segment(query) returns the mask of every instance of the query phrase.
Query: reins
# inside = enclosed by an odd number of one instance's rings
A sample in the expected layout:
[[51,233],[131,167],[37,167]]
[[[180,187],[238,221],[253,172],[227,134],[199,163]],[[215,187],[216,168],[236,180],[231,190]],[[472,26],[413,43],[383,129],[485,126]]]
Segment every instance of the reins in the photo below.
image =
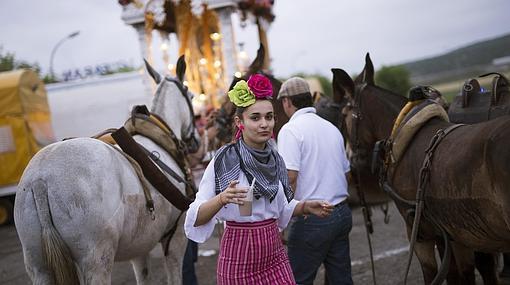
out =
[[[362,209],[363,216],[366,233],[369,249],[373,282],[374,285],[376,284],[375,264],[373,254],[373,248],[370,235],[373,233],[373,224],[371,218],[371,214],[369,209],[365,198],[364,193],[361,189],[361,173],[358,168],[359,168],[359,146],[360,146],[358,130],[358,122],[363,119],[361,112],[361,95],[354,98],[357,99],[352,107],[353,109],[352,117],[355,122],[353,125],[352,132],[349,136],[351,141],[353,141],[352,150],[354,155],[354,159],[351,163],[351,172],[355,172],[353,176],[355,180],[354,186],[358,195]],[[365,82],[364,84],[357,88],[356,92],[360,94],[367,85]]]

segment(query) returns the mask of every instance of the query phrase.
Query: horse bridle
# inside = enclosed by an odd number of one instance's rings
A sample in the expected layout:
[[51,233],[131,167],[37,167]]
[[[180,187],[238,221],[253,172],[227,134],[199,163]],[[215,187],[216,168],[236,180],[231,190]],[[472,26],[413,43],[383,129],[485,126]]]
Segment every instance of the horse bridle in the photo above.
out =
[[[354,182],[354,186],[356,189],[362,210],[370,254],[373,283],[375,285],[376,283],[375,265],[373,253],[373,249],[370,236],[373,232],[373,225],[370,212],[362,190],[361,189],[361,171],[362,166],[360,160],[361,153],[360,148],[359,133],[358,131],[360,122],[363,118],[361,111],[361,94],[367,85],[368,84],[364,83],[355,87],[354,98],[354,103],[347,102],[347,107],[350,107],[352,111],[351,113],[353,121],[352,125],[351,132],[346,132],[348,139],[351,144],[351,150],[353,154],[350,159],[351,163],[351,172],[355,175],[352,175]],[[340,128],[342,128],[345,124],[346,114],[342,113],[342,122]]]
[[[359,125],[363,119],[363,116],[361,112],[361,94],[368,84],[364,83],[355,87],[354,99],[354,103],[348,102],[346,107],[350,107],[352,111],[351,114],[353,122],[351,125],[352,127],[350,132],[346,129],[346,133],[351,144],[351,149],[352,153],[351,162],[352,167],[359,171],[362,167],[361,162],[361,157],[365,158],[367,155],[367,150],[360,150],[359,129]],[[342,118],[340,128],[344,128],[345,123],[346,115],[342,113]]]
[[196,127],[194,121],[194,113],[192,103],[190,98],[188,95],[188,87],[183,84],[179,79],[169,76],[165,76],[165,80],[172,82],[175,84],[185,99],[189,109],[190,119],[190,124],[187,128],[184,136],[183,134],[182,139],[184,149],[187,153],[188,145],[194,142],[198,145],[198,141],[196,139],[194,135],[196,131]]

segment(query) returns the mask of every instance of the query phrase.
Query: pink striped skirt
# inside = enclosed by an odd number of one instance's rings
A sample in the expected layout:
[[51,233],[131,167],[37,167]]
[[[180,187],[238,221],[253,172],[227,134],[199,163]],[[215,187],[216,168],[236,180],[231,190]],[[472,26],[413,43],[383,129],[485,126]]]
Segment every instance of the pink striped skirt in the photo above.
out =
[[271,219],[253,223],[247,223],[227,222],[226,228],[221,241],[221,246],[217,269],[217,284],[223,285],[240,284],[244,285],[249,284],[296,284],[292,272],[287,254],[284,249],[275,219]]

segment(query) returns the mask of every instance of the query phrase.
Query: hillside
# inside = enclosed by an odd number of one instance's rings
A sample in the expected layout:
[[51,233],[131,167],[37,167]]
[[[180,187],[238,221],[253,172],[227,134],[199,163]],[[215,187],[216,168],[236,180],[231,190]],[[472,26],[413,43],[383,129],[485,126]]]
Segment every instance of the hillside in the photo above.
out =
[[441,82],[474,76],[489,71],[502,71],[510,69],[510,63],[494,65],[494,59],[496,59],[510,56],[510,33],[503,36],[479,42],[460,48],[439,56],[402,64],[411,72],[412,81],[416,83],[430,83]]

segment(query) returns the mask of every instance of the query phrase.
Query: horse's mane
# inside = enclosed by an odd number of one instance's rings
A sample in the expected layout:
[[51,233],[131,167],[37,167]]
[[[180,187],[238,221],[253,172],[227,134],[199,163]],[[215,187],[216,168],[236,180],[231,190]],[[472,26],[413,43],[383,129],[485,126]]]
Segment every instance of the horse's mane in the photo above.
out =
[[[160,111],[159,108],[164,108],[164,107],[161,101],[163,100],[163,96],[158,96],[154,95],[153,98],[152,104],[151,108],[152,108],[151,112],[153,113],[157,113],[157,114],[161,113],[161,109]],[[163,92],[164,94],[169,87],[169,84],[160,84],[158,87],[157,91],[156,89],[156,94]]]
[[375,99],[376,99],[383,105],[390,108],[390,109],[398,114],[402,108],[408,100],[407,98],[390,90],[381,87],[376,85],[375,85],[370,84],[366,87],[375,89],[378,94],[373,94]]

